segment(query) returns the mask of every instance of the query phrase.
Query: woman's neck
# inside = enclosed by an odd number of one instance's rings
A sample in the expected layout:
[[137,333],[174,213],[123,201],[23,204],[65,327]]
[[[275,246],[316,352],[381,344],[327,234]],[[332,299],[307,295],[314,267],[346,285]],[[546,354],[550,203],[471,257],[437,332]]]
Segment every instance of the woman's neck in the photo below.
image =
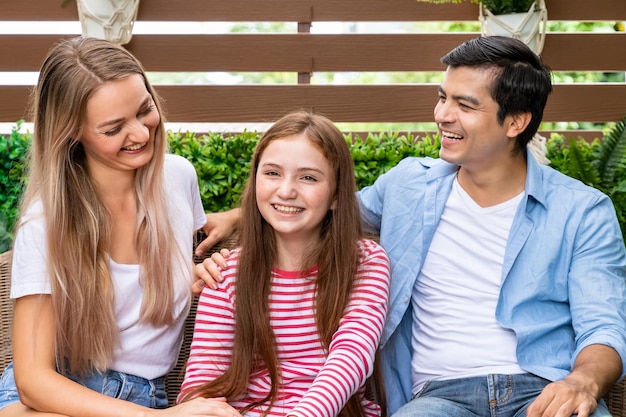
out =
[[134,181],[134,171],[128,172],[115,172],[105,177],[93,177],[98,195],[109,213],[111,221],[110,238],[110,245],[107,251],[112,259],[119,264],[137,264],[139,259],[135,243],[135,239],[137,215],[137,199]]

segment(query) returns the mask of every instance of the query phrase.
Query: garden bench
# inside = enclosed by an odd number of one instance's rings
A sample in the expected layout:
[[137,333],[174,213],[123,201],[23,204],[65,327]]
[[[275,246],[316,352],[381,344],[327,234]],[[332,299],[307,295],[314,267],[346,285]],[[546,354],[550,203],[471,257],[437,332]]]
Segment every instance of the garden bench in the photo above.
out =
[[[11,349],[11,328],[13,313],[13,302],[9,298],[11,263],[11,251],[0,254],[0,369],[4,369],[11,360],[12,356]],[[174,403],[183,379],[185,366],[189,351],[194,326],[195,302],[184,325],[184,341],[175,367],[166,377],[166,387],[170,404]],[[626,380],[615,385],[611,391],[605,398],[613,417],[626,417]],[[233,247],[230,243],[226,242],[223,247]],[[217,249],[213,248],[209,253]]]

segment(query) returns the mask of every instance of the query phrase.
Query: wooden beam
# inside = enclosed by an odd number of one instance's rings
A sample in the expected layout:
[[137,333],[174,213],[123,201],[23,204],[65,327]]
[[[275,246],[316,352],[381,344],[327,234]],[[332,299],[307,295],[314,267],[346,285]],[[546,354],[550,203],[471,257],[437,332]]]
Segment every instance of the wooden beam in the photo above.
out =
[[[163,86],[155,87],[165,101],[168,121],[176,122],[270,122],[286,112],[301,108],[309,109],[326,115],[337,122],[432,122],[434,105],[436,100],[436,85],[347,85],[341,86],[301,85],[191,86]],[[578,84],[556,85],[547,105],[544,117],[545,122],[600,122],[618,121],[626,115],[624,101],[626,94],[626,84],[607,84]],[[26,86],[0,86],[0,122],[14,122],[24,117],[30,88]]]
[[2,85],[0,88],[0,122],[15,122],[21,119],[29,120],[26,113],[30,92],[33,87],[23,86],[6,86]]
[[[364,34],[320,35],[301,33],[288,34],[165,35],[136,35],[126,47],[141,61],[148,71],[165,71],[288,72],[303,73],[353,71],[443,71],[439,58],[462,42],[478,35],[470,33],[434,34]],[[626,71],[626,35],[618,33],[562,33],[547,35],[542,58],[555,71]],[[0,56],[12,58],[0,60],[0,71],[37,71],[51,46],[67,36],[55,35],[5,35],[0,37]]]

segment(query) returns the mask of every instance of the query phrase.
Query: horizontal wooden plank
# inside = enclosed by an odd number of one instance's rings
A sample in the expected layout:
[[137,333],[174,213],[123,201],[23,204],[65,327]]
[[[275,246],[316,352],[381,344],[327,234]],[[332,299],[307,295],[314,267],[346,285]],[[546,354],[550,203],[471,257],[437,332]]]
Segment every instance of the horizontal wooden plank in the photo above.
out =
[[[432,85],[384,85],[302,86],[210,86],[199,88],[189,88],[190,93],[177,97],[176,86],[159,86],[159,92],[165,99],[171,121],[263,122],[296,108],[307,108],[327,115],[338,122],[432,122],[437,87]],[[545,121],[577,121],[604,122],[621,120],[626,113],[626,84],[588,85],[572,85],[556,85],[545,112]]]
[[544,116],[544,121],[578,121],[599,122],[620,121],[626,114],[626,103],[624,99],[626,92],[626,84],[602,83],[604,84],[565,84],[555,85],[553,94],[549,97]]
[[28,119],[25,108],[26,109],[31,88],[26,86],[0,86],[0,122],[14,122],[21,119]]
[[[435,4],[406,0],[213,0],[209,2],[205,0],[143,0],[140,5],[137,20],[156,21],[295,21],[303,22],[318,21],[476,21],[478,6],[468,1],[460,4]],[[601,20],[609,21],[626,20],[626,3],[622,0],[547,0],[549,20],[572,20],[576,21]],[[69,0],[64,8],[60,8],[61,0],[0,0],[0,20],[9,20],[60,21],[77,20],[77,12],[75,2]]]
[[[433,85],[351,85],[347,86],[291,85],[241,86],[157,86],[158,93],[164,98],[168,121],[176,122],[268,122],[289,111],[300,108],[310,109],[328,116],[338,122],[432,122],[437,87]],[[624,101],[626,94],[626,84],[581,84],[556,85],[547,105],[544,121],[606,122],[621,120],[626,113]],[[30,88],[26,86],[0,86],[0,122],[14,122],[24,117]]]
[[[435,71],[443,70],[438,58],[459,43],[477,35],[473,34],[356,35],[268,34],[233,34],[229,35],[136,35],[126,47],[140,60],[148,71],[257,71],[302,72],[327,71],[408,71],[414,70]],[[52,45],[66,36],[52,35],[8,35],[0,37],[0,56],[11,56],[11,60],[0,60],[0,71],[37,71],[45,55]]]
[[551,33],[546,36],[544,48],[541,55],[544,62],[554,71],[626,71],[626,36],[622,33]]
[[[249,35],[236,34],[232,35],[183,36],[179,39],[165,36],[153,37],[136,37],[127,46],[147,67],[159,71],[171,71],[182,65],[193,67],[192,71],[206,71],[207,67],[219,71],[285,71],[309,73],[335,71],[441,71],[443,67],[438,59],[455,46],[478,34],[447,34],[443,35],[425,34],[355,34],[333,35],[293,34],[257,34]],[[173,58],[164,60],[163,55]],[[626,57],[623,64],[626,70]]]
[[[165,35],[136,35],[126,47],[142,62],[148,71],[166,71],[287,72],[367,71],[442,71],[440,57],[462,42],[478,35],[465,33],[449,34],[419,34],[356,34],[334,35],[292,34]],[[542,59],[555,71],[626,71],[626,36],[618,33],[561,33],[547,35]],[[65,37],[57,35],[7,35],[0,37],[0,56],[10,56],[11,59],[0,60],[0,71],[37,71],[46,53],[53,44]]]
[[38,71],[42,64],[45,57],[54,44],[62,40],[72,36],[50,35],[0,35],[0,56],[11,56],[11,59],[4,59],[0,60],[0,71]]

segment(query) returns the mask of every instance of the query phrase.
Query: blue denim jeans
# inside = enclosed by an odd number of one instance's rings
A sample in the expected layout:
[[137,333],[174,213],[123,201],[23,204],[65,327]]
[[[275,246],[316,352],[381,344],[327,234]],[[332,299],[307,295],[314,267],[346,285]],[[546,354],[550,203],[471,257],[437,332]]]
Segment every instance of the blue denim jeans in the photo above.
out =
[[[412,400],[394,413],[392,417],[440,417],[444,416],[467,417],[524,417],[527,408],[542,391],[550,381],[531,374],[518,374],[510,375],[493,374],[483,377],[476,377],[437,381],[430,381],[414,396]],[[606,404],[601,400],[591,417],[610,417]]]
[[[119,372],[110,370],[103,373],[94,373],[82,378],[68,377],[76,382],[93,390],[108,396],[128,401],[151,408],[167,408],[168,404],[167,396],[165,390],[165,378],[161,377],[153,380],[148,380],[137,376],[126,374]],[[19,398],[14,378],[13,367],[12,362],[5,370],[0,378],[0,409],[18,401]]]

